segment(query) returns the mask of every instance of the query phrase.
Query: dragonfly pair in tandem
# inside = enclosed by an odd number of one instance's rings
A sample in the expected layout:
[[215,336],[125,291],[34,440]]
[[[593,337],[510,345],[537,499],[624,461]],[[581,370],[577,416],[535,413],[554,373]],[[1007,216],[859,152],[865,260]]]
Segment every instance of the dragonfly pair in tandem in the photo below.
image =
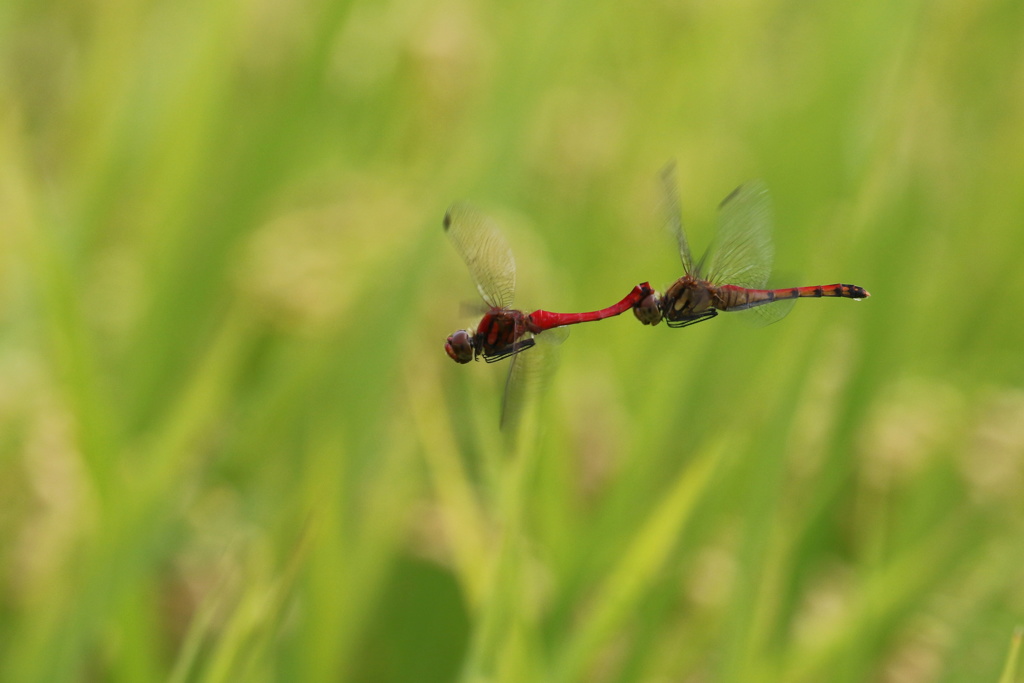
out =
[[518,408],[514,400],[526,375],[519,354],[534,347],[541,338],[564,339],[564,326],[610,318],[632,309],[636,318],[645,325],[655,325],[664,320],[669,327],[684,327],[714,318],[719,312],[750,311],[765,325],[783,318],[798,298],[839,297],[859,300],[871,296],[862,286],[842,284],[766,289],[773,258],[770,202],[767,190],[759,181],[739,186],[720,204],[717,232],[703,257],[694,263],[683,226],[674,166],[669,166],[662,174],[665,190],[668,226],[677,241],[684,274],[660,294],[646,282],[637,285],[619,302],[606,308],[584,313],[556,313],[540,310],[528,314],[514,308],[515,264],[512,253],[496,225],[471,207],[461,204],[451,207],[443,219],[445,231],[468,268],[488,309],[474,329],[459,330],[449,336],[444,346],[448,355],[459,364],[481,359],[490,362],[512,357],[502,408],[502,425],[506,424]]

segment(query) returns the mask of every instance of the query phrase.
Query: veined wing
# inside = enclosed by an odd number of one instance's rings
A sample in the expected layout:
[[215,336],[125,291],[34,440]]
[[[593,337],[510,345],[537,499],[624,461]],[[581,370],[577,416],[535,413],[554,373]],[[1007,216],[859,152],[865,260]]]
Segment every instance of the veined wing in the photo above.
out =
[[501,232],[493,221],[468,204],[458,203],[449,208],[444,217],[444,229],[455,248],[466,264],[481,296],[488,305],[495,308],[509,308],[513,304],[515,285],[515,263],[513,254]]
[[675,162],[671,162],[663,171],[661,175],[663,186],[664,205],[663,209],[666,222],[666,227],[677,241],[684,272],[691,275],[693,263],[691,253],[682,223],[681,203],[679,194]]
[[502,403],[500,427],[513,438],[518,430],[523,411],[528,409],[529,405],[540,397],[557,366],[558,352],[557,348],[569,335],[569,329],[564,327],[547,330],[532,337],[534,344],[528,352],[517,354],[513,356],[506,382]]
[[729,284],[756,289],[763,289],[769,279],[774,252],[771,240],[771,227],[772,219],[769,193],[763,183],[756,181],[739,186],[720,204],[717,232],[707,252],[698,266],[701,276],[716,285]]
[[789,314],[796,303],[798,299],[793,298],[789,299],[777,300],[771,303],[751,308],[737,313],[745,323],[758,327],[765,326],[777,322]]

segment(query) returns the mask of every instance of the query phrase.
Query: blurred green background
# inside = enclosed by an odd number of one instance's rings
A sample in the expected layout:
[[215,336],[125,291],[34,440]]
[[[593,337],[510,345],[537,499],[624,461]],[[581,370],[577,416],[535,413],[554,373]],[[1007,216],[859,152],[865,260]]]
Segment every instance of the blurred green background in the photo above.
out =
[[[927,2],[515,2],[47,1],[9,0],[0,10],[0,676],[9,681],[998,681],[1024,607],[1024,327],[1018,295],[1024,284],[1024,4],[1014,0]],[[728,316],[686,330],[641,327],[630,315],[574,329],[542,401],[533,404],[515,450],[496,428],[506,364],[455,366],[441,348],[476,291],[439,224],[451,201],[469,199],[499,219],[519,260],[519,305],[567,312],[607,306],[644,279],[661,288],[681,274],[676,248],[660,226],[657,173],[675,157],[693,250],[709,243],[717,202],[741,181],[761,177],[774,192],[776,268],[806,284],[853,282],[872,291],[870,301],[802,301],[781,324],[753,329]]]

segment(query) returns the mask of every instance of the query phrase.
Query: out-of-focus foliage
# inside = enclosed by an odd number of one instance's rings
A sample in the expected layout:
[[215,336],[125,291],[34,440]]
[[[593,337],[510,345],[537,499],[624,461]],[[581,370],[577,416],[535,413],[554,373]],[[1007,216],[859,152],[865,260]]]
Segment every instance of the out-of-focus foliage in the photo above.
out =
[[[5,680],[340,681],[998,681],[1014,626],[1024,620],[1024,318],[1017,294],[1024,290],[1024,4],[1008,0],[934,3],[668,2],[197,2],[12,2],[0,8],[0,673]],[[803,300],[781,324],[751,329],[726,316],[685,330],[642,327],[628,315],[573,329],[543,398],[528,407],[516,445],[496,430],[505,365],[455,366],[441,348],[476,291],[439,225],[447,204],[469,198],[500,221],[517,255],[520,306],[561,311],[603,308],[646,279],[661,288],[681,274],[674,242],[660,227],[657,172],[675,157],[691,245],[698,255],[711,238],[715,204],[740,182],[759,176],[773,190],[777,270],[800,284],[851,282],[871,290],[870,301]]]

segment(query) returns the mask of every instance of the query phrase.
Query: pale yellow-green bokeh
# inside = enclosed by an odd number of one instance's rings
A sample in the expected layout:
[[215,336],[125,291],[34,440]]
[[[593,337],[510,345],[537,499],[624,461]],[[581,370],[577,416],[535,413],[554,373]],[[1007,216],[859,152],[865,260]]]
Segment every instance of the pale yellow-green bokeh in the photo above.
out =
[[[141,2],[10,2],[0,9],[0,638],[0,676],[6,680],[701,681],[998,681],[1015,626],[1024,622],[1024,460],[1024,273],[1024,9],[1009,0],[933,3],[615,2]],[[658,171],[674,158],[691,246],[698,255],[713,235],[716,204],[740,182],[759,177],[772,189],[779,284],[857,283],[873,293],[869,301],[804,300],[780,324],[754,329],[728,315],[685,330],[641,327],[630,315],[572,329],[542,396],[527,408],[518,441],[496,429],[507,363],[456,366],[442,351],[446,335],[473,322],[462,306],[477,296],[468,272],[440,229],[447,205],[469,199],[501,223],[519,262],[517,306],[569,312],[607,307],[644,279],[661,289],[682,273],[677,251],[659,216]]]

